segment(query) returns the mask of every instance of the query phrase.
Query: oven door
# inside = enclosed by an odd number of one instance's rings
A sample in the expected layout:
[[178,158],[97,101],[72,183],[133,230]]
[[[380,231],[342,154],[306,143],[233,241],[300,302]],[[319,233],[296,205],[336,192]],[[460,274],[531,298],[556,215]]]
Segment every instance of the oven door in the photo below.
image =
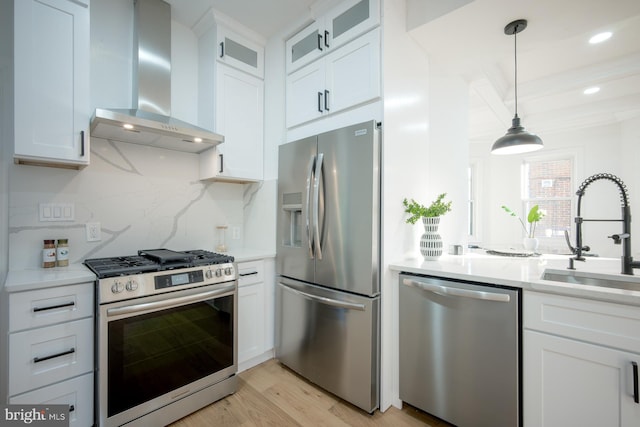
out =
[[237,373],[237,281],[102,305],[98,308],[98,380],[99,426],[118,426],[179,400]]

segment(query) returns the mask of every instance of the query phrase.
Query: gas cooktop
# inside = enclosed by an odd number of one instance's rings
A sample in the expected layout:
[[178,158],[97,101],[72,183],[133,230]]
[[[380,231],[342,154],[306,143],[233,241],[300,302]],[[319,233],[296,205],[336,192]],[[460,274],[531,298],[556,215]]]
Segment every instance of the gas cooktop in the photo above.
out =
[[137,255],[103,258],[87,259],[83,263],[100,278],[139,274],[142,273],[211,265],[217,264],[232,263],[234,258],[228,255],[202,250],[176,251],[165,249],[153,249],[149,250],[140,250]]

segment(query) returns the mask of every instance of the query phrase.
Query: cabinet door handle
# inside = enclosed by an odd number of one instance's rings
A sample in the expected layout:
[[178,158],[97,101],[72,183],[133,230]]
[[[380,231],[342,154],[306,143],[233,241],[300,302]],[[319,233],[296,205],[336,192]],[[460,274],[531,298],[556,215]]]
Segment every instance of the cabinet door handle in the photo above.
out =
[[71,301],[73,302],[64,303],[56,305],[44,307],[35,307],[31,310],[35,313],[45,311],[58,309],[60,308],[71,307],[75,306],[75,302]]
[[220,42],[220,58],[223,58],[224,56],[224,42]]
[[256,271],[251,271],[253,272],[244,273],[240,273],[239,276],[242,277],[254,275],[256,275],[259,273]]
[[81,157],[84,157],[85,155],[85,132],[83,129],[81,132],[80,130],[81,140]]
[[322,99],[323,93],[321,92],[317,92],[317,105],[318,111],[322,113],[323,112],[322,105]]
[[318,50],[323,51],[322,46],[322,38],[323,38],[322,34],[318,34],[317,37],[318,37],[317,44]]
[[71,348],[71,349],[66,351],[51,355],[43,357],[36,357],[33,359],[33,363],[37,363],[63,356],[75,353],[75,348]]
[[638,364],[634,361],[631,362],[631,363],[633,367],[633,379],[634,399],[635,403],[640,403],[639,383],[638,372]]
[[219,173],[223,173],[224,169],[224,165],[223,154],[219,154],[220,165],[219,169]]
[[324,92],[324,109],[327,111],[329,111],[329,105],[328,107],[329,101],[329,92],[330,91],[326,90]]
[[326,29],[324,32],[324,43],[325,47],[329,48],[330,47],[329,42],[329,33]]

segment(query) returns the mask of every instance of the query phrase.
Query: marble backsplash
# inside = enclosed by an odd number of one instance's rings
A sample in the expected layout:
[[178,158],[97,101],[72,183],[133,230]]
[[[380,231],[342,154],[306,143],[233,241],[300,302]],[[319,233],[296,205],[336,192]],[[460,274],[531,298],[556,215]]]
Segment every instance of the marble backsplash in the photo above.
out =
[[[247,185],[199,181],[198,155],[93,138],[91,142],[91,165],[80,171],[40,167],[11,165],[9,188],[9,269],[37,268],[41,266],[41,252],[44,239],[69,238],[70,262],[80,262],[87,258],[135,254],[138,249],[165,248],[177,250],[198,249],[214,250],[218,242],[217,225],[227,225],[226,244],[230,251],[243,246],[244,212],[264,193],[262,184]],[[39,222],[39,203],[74,203],[75,220],[66,222]],[[98,221],[101,226],[101,241],[87,242],[84,224]],[[235,227],[237,239],[233,239],[232,232]],[[266,187],[275,187],[271,181]]]

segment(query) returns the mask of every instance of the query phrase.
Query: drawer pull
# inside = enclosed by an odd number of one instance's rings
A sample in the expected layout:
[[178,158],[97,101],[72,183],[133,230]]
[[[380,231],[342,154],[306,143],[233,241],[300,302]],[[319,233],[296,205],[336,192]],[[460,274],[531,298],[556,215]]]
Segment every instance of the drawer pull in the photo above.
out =
[[636,362],[632,360],[633,372],[633,381],[634,395],[634,399],[635,403],[640,403],[639,383],[638,372],[638,366]]
[[60,308],[71,307],[75,306],[75,302],[72,301],[72,302],[55,305],[51,306],[43,307],[35,307],[31,310],[35,313],[45,311],[58,309]]
[[70,348],[72,349],[63,352],[43,357],[35,357],[33,360],[34,363],[37,363],[63,356],[75,353],[75,348]]
[[256,275],[259,273],[256,271],[251,271],[253,272],[243,273],[239,273],[239,276],[242,277],[254,275]]

